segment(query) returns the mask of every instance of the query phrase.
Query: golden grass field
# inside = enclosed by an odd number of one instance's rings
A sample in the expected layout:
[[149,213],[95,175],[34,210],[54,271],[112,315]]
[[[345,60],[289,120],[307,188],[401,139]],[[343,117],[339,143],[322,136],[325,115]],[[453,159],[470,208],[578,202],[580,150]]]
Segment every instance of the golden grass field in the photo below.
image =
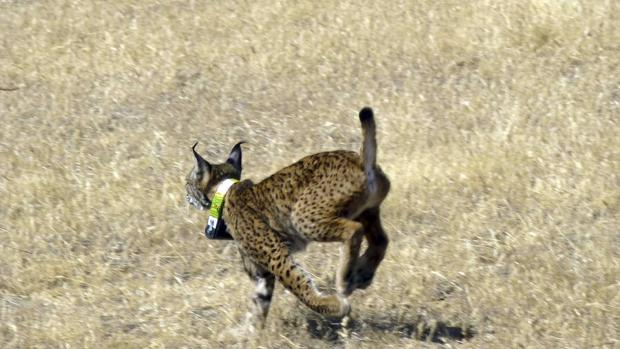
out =
[[[359,2],[323,1],[46,1],[6,0],[0,2],[0,348],[620,348],[620,3],[616,0],[515,0]],[[207,214],[187,207],[183,179],[194,163],[190,147],[197,140],[206,159],[223,161],[234,143],[244,139],[244,177],[259,180],[305,155],[329,149],[359,149],[361,133],[356,111],[367,104],[375,109],[379,135],[379,162],[392,180],[392,190],[383,207],[383,219],[392,243],[372,287],[352,295],[353,317],[349,338],[339,336],[339,327],[316,316],[278,285],[266,330],[242,337],[240,326],[250,305],[251,282],[243,272],[234,243],[207,240],[202,233]],[[338,244],[314,244],[298,257],[325,290],[333,289]]]

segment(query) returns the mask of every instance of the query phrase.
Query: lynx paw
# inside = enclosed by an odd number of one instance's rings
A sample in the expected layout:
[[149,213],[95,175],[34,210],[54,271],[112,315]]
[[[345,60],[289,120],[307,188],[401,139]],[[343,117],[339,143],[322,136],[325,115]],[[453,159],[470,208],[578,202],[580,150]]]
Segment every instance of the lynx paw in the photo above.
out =
[[346,296],[350,295],[357,289],[366,289],[371,284],[374,277],[374,272],[369,270],[357,270],[346,278],[345,285],[339,287],[340,293]]

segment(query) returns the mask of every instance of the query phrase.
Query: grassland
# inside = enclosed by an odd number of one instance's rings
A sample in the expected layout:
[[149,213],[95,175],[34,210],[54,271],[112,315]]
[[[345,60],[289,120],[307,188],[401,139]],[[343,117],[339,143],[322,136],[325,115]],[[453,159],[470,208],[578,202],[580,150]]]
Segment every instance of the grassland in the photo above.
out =
[[[528,348],[620,348],[620,3],[614,0],[561,0],[344,2],[338,1],[0,1],[0,348]],[[340,338],[335,327],[307,310],[278,286],[267,330],[253,336],[239,336],[238,328],[249,305],[250,282],[243,273],[233,244],[206,240],[202,234],[206,216],[184,204],[184,177],[192,165],[191,144],[199,139],[204,157],[221,162],[235,141],[248,140],[244,155],[245,176],[257,180],[305,155],[335,148],[358,149],[361,137],[356,112],[364,104],[375,108],[379,130],[379,160],[394,185],[382,211],[392,244],[373,286],[351,297],[354,318],[350,338]],[[325,289],[332,288],[338,245],[312,245],[300,258]]]

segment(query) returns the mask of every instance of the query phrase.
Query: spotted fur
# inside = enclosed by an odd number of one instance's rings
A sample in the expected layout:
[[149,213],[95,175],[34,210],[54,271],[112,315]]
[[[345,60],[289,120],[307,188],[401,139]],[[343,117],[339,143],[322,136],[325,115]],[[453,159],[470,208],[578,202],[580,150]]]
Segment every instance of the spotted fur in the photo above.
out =
[[[388,193],[390,185],[389,180],[376,163],[376,142],[374,117],[371,108],[364,108],[359,112],[364,138],[360,153],[341,150],[320,153],[308,156],[257,183],[245,179],[232,187],[226,196],[223,214],[229,233],[238,243],[245,269],[256,284],[253,300],[255,305],[254,313],[262,325],[267,316],[276,279],[312,310],[331,318],[342,318],[349,313],[350,307],[346,297],[356,289],[363,289],[369,286],[388,246],[388,239],[381,225],[379,207]],[[312,279],[294,259],[292,253],[303,249],[309,241],[342,243],[340,265],[337,277],[337,294],[323,294],[315,287]],[[232,150],[228,160],[224,164],[212,165],[195,152],[196,165],[187,178],[188,201],[198,208],[208,208],[210,198],[218,184],[226,178],[241,178],[241,149],[238,143]],[[368,243],[366,251],[360,256],[360,246],[365,237]]]

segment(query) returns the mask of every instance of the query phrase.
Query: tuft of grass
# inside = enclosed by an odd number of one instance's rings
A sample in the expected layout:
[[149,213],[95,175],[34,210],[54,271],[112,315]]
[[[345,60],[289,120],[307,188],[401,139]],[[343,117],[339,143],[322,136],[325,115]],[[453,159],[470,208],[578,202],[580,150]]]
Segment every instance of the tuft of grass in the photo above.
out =
[[[36,1],[0,1],[0,224],[0,345],[4,348],[45,347],[182,347],[329,348],[333,347],[610,348],[619,346],[620,302],[620,137],[620,7],[615,1],[418,1],[388,4],[381,2],[326,2]],[[208,160],[221,161],[235,142],[244,139],[244,176],[258,180],[310,153],[337,148],[358,149],[361,138],[356,112],[367,104],[376,110],[379,134],[379,161],[394,185],[381,212],[392,243],[372,287],[352,295],[353,321],[350,339],[338,337],[338,327],[311,313],[278,286],[267,329],[255,336],[240,337],[238,331],[249,305],[250,281],[244,276],[234,245],[203,238],[204,215],[185,206],[183,178],[192,165],[191,145],[198,139]],[[313,245],[299,257],[326,290],[332,288],[338,250],[335,244]]]

